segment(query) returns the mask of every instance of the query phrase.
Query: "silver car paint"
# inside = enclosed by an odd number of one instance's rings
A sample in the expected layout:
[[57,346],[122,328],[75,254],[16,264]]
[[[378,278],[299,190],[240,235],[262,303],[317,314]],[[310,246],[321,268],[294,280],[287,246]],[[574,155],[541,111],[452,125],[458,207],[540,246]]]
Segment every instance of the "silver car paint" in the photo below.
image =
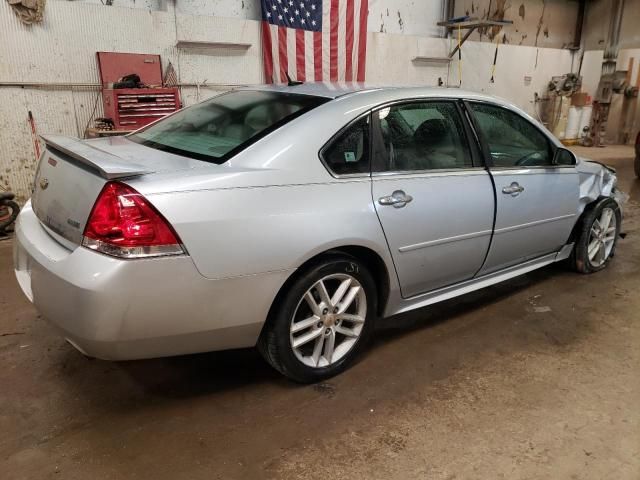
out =
[[[578,175],[575,167],[558,167],[552,168],[506,169],[491,169],[496,186],[497,209],[496,214],[496,222],[489,254],[480,274],[490,273],[535,257],[559,250],[567,241],[577,218],[579,199],[579,188]],[[517,195],[503,193],[503,189],[515,183],[525,189]]]
[[[402,222],[389,219],[399,241],[388,245],[374,206],[378,194],[389,194],[399,183],[414,184],[413,189],[424,204],[464,206],[464,199],[476,197],[482,205],[488,206],[486,191],[489,178],[485,170],[460,178],[459,172],[406,175],[401,178],[335,177],[329,173],[317,156],[320,149],[343,125],[380,105],[402,99],[467,98],[493,102],[513,110],[537,124],[534,119],[504,101],[459,90],[410,88],[355,90],[317,108],[257,142],[223,165],[206,164],[144,147],[124,138],[93,140],[90,145],[155,171],[126,182],[145,195],[172,224],[186,245],[190,256],[133,261],[113,259],[61,241],[39,221],[30,207],[24,209],[17,223],[15,249],[16,274],[22,287],[41,311],[74,345],[92,355],[113,359],[140,358],[254,345],[275,296],[287,279],[307,260],[333,247],[356,246],[370,249],[378,255],[388,271],[389,293],[383,315],[390,315],[439,301],[512,277],[568,256],[570,249],[557,241],[565,232],[568,222],[546,222],[555,227],[537,233],[532,242],[549,233],[557,250],[530,261],[526,254],[520,265],[471,279],[482,263],[477,254],[488,248],[487,215],[468,207],[457,211],[457,223],[436,221],[413,237],[398,231]],[[569,198],[564,190],[541,214],[543,219],[572,214],[574,221],[598,188],[581,188],[580,196]],[[454,181],[469,182],[463,194],[452,193],[444,203],[442,190],[428,198],[429,189],[417,183],[419,178],[451,189]],[[420,272],[407,270],[413,260],[401,261],[397,273],[393,258],[395,247],[424,254]],[[604,169],[580,164],[570,170],[580,172],[581,186]],[[318,85],[277,89],[334,96],[338,93]],[[104,179],[98,179],[92,189],[91,205]],[[399,273],[408,279],[406,292],[400,291]],[[436,262],[440,277],[426,277],[435,265],[425,261]],[[535,177],[540,173],[524,169],[514,174]],[[518,216],[504,220],[504,228],[515,225]],[[555,145],[560,143],[540,126]],[[546,181],[529,189],[538,191]],[[455,245],[465,247],[456,254]],[[446,284],[462,280],[455,287]]]
[[[373,177],[372,188],[374,202],[393,257],[404,297],[410,297],[431,290],[472,278],[482,266],[490,243],[494,217],[494,202],[493,185],[486,169],[477,168],[469,170],[412,174],[377,175]],[[375,200],[401,189],[414,198],[410,203],[399,209],[392,206],[382,206]],[[453,218],[450,212],[458,212]],[[446,209],[442,204],[446,199]]]

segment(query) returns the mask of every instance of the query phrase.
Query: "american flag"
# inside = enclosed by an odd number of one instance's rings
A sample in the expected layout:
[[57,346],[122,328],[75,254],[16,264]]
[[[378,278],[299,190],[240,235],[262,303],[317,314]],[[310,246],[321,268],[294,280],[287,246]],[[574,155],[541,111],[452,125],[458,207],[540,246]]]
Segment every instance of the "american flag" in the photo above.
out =
[[292,79],[302,81],[322,81],[329,82],[352,81],[363,82],[365,77],[368,0],[261,0],[264,70],[267,83],[287,82],[287,72]]

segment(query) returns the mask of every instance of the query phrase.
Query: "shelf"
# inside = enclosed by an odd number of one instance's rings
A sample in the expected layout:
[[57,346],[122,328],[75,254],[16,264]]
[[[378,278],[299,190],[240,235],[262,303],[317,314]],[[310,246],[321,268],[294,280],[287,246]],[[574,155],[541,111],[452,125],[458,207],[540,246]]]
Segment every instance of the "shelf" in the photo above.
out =
[[460,41],[459,45],[456,45],[454,49],[449,54],[449,58],[452,58],[462,45],[477,28],[481,28],[512,25],[514,21],[506,20],[499,21],[489,20],[479,20],[476,18],[470,18],[463,21],[442,21],[437,23],[438,26],[442,26],[451,29],[465,29],[467,31]]
[[176,47],[180,49],[205,51],[210,50],[229,50],[243,52],[249,49],[253,45],[250,43],[224,42],[218,41],[214,42],[206,41],[199,41],[177,40]]
[[447,57],[435,57],[421,56],[417,56],[411,59],[413,63],[426,64],[441,64],[445,65],[451,63],[451,58]]
[[473,29],[485,27],[499,26],[503,26],[512,25],[514,21],[506,20],[501,21],[487,20],[480,20],[472,18],[468,20],[459,22],[443,21],[437,22],[437,26],[441,26],[455,29],[459,28],[464,29]]

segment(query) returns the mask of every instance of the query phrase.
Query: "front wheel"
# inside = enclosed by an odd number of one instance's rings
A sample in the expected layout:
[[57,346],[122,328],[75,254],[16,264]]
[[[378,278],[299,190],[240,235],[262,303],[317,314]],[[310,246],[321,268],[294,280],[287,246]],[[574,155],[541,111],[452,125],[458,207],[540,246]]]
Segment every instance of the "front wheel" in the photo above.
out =
[[581,273],[592,273],[603,269],[614,255],[621,224],[621,215],[619,206],[613,199],[608,198],[599,202],[591,209],[585,212],[580,231],[572,258],[576,270]]
[[376,285],[367,268],[358,260],[347,255],[335,254],[326,257],[303,272],[287,286],[267,323],[258,343],[259,350],[268,362],[277,370],[292,380],[303,383],[316,382],[335,375],[344,370],[366,344],[373,330],[376,308]]

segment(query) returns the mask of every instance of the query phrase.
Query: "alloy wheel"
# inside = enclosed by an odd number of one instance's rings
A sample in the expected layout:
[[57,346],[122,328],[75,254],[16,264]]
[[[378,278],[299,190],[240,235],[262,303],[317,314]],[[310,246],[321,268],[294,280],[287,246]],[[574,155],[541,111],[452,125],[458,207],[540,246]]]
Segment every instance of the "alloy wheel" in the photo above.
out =
[[353,349],[362,332],[367,312],[367,304],[365,290],[355,277],[341,273],[325,276],[308,289],[298,303],[290,323],[290,342],[295,355],[305,365],[316,368],[329,366],[337,362]]
[[599,218],[594,221],[590,230],[588,246],[587,252],[590,263],[595,267],[599,267],[604,264],[611,254],[614,246],[617,228],[615,211],[611,208],[604,208],[601,213]]

